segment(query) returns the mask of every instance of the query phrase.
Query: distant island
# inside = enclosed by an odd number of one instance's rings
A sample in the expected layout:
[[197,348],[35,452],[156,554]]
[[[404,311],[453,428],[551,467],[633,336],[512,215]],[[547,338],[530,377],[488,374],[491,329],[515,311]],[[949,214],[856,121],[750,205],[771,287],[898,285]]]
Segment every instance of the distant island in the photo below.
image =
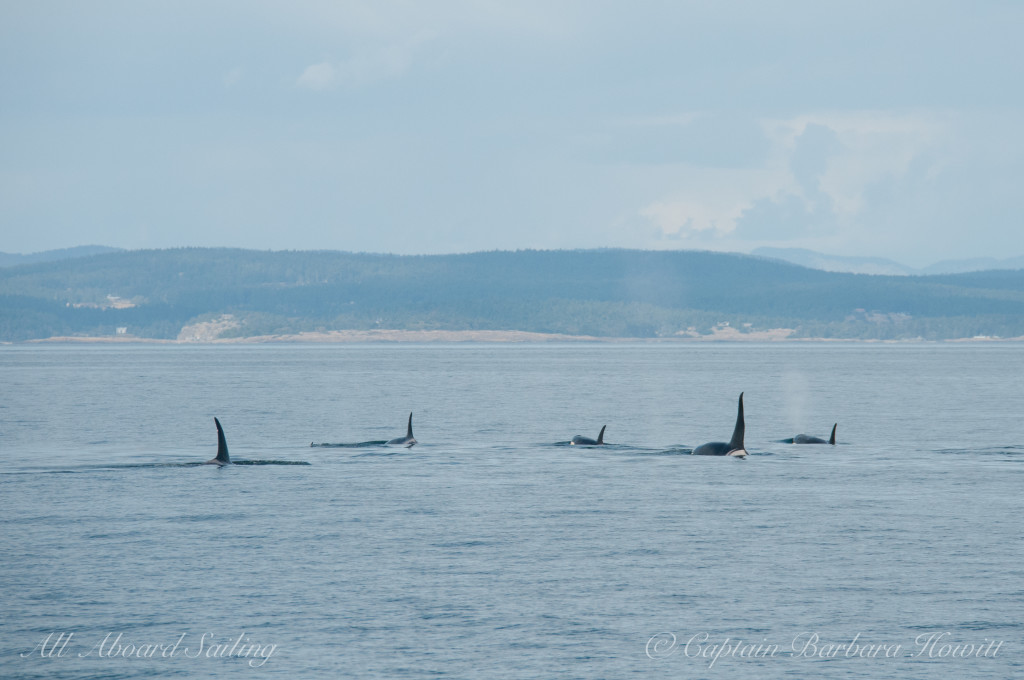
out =
[[501,251],[429,256],[401,256],[330,251],[264,251],[212,248],[186,248],[165,250],[107,251],[0,267],[0,342],[22,342],[48,339],[189,342],[303,341],[307,342],[500,340],[505,341],[645,339],[666,341],[747,340],[962,340],[1024,338],[1024,269],[926,276],[868,275],[820,271],[765,257],[696,251],[575,250],[571,251]]

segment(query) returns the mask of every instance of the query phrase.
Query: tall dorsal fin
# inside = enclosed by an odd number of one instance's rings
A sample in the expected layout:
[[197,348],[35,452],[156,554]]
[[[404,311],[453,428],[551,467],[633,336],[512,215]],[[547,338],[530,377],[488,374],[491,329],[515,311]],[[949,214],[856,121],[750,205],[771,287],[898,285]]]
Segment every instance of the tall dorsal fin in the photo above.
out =
[[733,434],[729,444],[730,450],[745,450],[744,443],[745,425],[743,403],[743,392],[739,397],[737,418]]
[[602,428],[597,439],[597,444],[601,445],[604,444],[603,439],[606,427],[606,425],[602,427]]
[[412,419],[413,413],[411,411],[410,413],[408,422],[407,433],[406,437],[413,440]]
[[221,425],[218,419],[214,418],[218,434],[218,449],[217,454],[214,460],[225,464],[230,463],[229,454],[225,436]]
[[837,422],[833,427],[832,429],[830,438],[828,442],[829,444],[834,445],[836,444],[836,434]]

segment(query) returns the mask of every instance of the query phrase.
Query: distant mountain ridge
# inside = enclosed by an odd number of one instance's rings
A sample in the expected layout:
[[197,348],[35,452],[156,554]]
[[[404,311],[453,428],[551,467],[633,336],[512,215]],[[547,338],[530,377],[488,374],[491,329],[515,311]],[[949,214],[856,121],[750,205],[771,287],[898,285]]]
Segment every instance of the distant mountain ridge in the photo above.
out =
[[185,248],[166,250],[123,251],[0,269],[0,342],[69,336],[131,336],[143,338],[208,340],[344,330],[469,331],[517,331],[578,336],[638,338],[713,338],[776,337],[893,340],[1024,336],[1024,271],[995,271],[929,276],[862,275],[821,271],[762,257],[701,251],[576,250],[572,251],[496,251],[454,255],[403,256],[322,251],[260,251],[219,248]]
[[51,250],[28,254],[21,254],[0,252],[0,267],[6,267],[44,262],[50,262],[122,251],[122,249],[96,245],[88,245],[68,248]]
[[1002,269],[1024,269],[1024,256],[1000,259],[990,257],[956,260],[945,260],[920,268],[914,268],[886,258],[830,255],[806,249],[790,248],[760,247],[751,252],[752,255],[781,260],[802,266],[823,271],[881,275],[933,275],[963,273]]
[[[914,268],[887,258],[875,257],[830,255],[807,249],[797,248],[759,247],[750,253],[755,256],[781,260],[808,268],[832,272],[883,275],[933,275],[963,273],[1004,269],[1024,269],[1024,256],[1000,259],[991,257],[941,261],[922,268]],[[96,245],[87,245],[39,252],[28,254],[21,254],[0,252],[0,267],[4,267],[55,261],[123,251],[125,249]]]

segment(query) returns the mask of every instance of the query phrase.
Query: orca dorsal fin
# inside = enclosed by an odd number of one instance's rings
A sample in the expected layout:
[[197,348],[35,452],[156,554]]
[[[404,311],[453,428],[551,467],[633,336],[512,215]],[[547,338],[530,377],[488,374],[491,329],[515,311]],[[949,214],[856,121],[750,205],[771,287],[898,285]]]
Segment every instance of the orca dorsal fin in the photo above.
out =
[[606,425],[602,427],[602,428],[597,439],[597,443],[598,445],[602,445],[604,444],[603,439],[606,427]]
[[739,397],[737,418],[733,434],[729,444],[730,450],[744,450],[744,442],[745,426],[743,402],[743,392]]
[[412,420],[413,413],[411,411],[408,420],[407,435],[406,435],[408,439],[413,439]]
[[837,422],[833,427],[832,429],[830,438],[828,442],[829,444],[834,445],[836,444],[836,434]]
[[225,436],[221,425],[218,419],[214,418],[218,434],[218,447],[217,454],[214,460],[220,463],[225,464],[230,463],[229,454]]

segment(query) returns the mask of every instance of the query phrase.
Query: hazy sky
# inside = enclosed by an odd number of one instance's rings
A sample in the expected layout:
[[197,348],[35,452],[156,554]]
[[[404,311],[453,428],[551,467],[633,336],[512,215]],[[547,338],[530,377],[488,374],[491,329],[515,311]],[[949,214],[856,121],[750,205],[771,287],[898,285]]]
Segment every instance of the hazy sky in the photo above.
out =
[[497,1],[239,2],[198,1],[50,2],[0,1],[0,251],[28,252],[90,243],[132,248],[195,246],[437,253],[493,249],[625,247],[748,251],[756,246],[805,247],[836,254],[889,256],[915,266],[946,258],[1024,255],[1024,2],[1007,1],[696,2]]

